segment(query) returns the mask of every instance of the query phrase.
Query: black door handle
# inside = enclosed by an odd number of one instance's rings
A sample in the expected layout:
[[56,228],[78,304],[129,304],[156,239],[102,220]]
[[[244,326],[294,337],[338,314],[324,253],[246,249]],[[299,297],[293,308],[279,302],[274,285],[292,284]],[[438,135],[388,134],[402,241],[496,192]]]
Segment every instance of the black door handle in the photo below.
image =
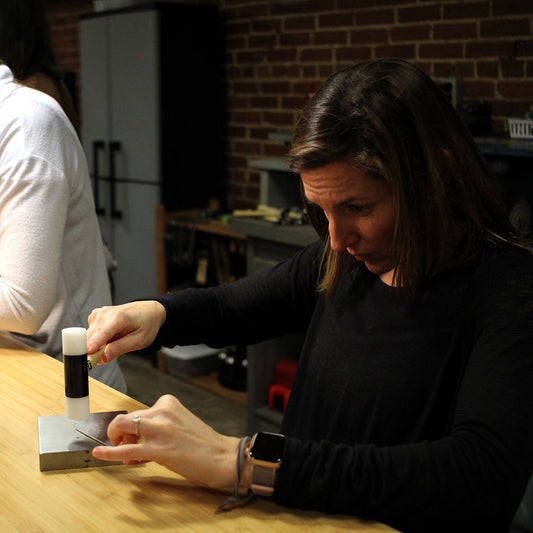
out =
[[114,141],[109,144],[109,158],[110,180],[110,193],[111,213],[111,217],[115,219],[122,219],[122,212],[116,209],[116,184],[115,161],[115,152],[120,151],[121,147],[121,143],[118,141]]
[[96,211],[97,215],[105,215],[105,208],[100,206],[99,189],[99,183],[100,179],[99,170],[99,151],[105,149],[105,143],[101,140],[97,140],[92,143],[93,161],[94,169],[93,167],[94,187],[94,199]]

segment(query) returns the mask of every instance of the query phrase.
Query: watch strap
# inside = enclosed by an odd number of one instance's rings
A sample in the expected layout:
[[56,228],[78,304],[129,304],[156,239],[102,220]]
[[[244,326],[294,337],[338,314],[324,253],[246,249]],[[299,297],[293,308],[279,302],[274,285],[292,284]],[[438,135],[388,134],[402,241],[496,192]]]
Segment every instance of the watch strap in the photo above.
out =
[[253,467],[251,489],[254,493],[263,496],[272,496],[276,479],[277,469],[261,466],[254,463]]

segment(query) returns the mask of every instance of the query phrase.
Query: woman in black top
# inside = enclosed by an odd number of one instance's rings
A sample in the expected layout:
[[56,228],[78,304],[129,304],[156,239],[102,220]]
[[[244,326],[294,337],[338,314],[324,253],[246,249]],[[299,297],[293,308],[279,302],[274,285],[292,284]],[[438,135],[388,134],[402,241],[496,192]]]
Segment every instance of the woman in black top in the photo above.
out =
[[[436,84],[419,70],[399,59],[362,62],[331,77],[305,108],[296,127],[290,153],[291,167],[301,175],[304,203],[321,240],[270,271],[220,287],[180,291],[152,300],[95,310],[90,317],[88,352],[106,344],[103,361],[156,342],[165,345],[206,343],[212,346],[253,343],[294,331],[307,332],[282,429],[286,439],[280,467],[275,478],[273,498],[282,505],[355,515],[384,522],[405,532],[468,531],[507,532],[533,468],[533,259],[524,241],[512,231],[496,182],[469,134]],[[239,439],[219,435],[187,411],[175,398],[165,396],[141,415],[145,442],[139,445],[130,414],[115,419],[108,432],[116,448],[94,448],[98,458],[125,461],[154,460],[183,475],[213,488],[230,489],[235,481]],[[248,489],[256,467],[249,460],[242,462],[241,486]]]

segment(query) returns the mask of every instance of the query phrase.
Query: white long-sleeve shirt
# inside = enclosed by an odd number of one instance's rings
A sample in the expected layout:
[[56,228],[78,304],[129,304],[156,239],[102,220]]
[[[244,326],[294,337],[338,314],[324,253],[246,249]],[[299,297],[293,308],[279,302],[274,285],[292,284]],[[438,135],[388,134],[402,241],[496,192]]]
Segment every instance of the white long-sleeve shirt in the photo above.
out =
[[[61,357],[61,328],[87,325],[87,318],[93,308],[111,304],[111,299],[100,231],[96,217],[86,159],[74,129],[57,102],[47,95],[16,83],[8,67],[0,64],[0,330],[11,332],[30,346],[57,358]],[[118,365],[106,365],[95,368],[90,375],[124,392],[125,383]]]

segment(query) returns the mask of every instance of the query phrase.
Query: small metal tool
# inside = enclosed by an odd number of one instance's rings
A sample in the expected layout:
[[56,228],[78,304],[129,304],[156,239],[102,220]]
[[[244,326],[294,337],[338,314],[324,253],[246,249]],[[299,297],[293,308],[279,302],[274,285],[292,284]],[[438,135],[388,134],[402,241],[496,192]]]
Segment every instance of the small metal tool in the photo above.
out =
[[101,440],[96,437],[89,434],[76,427],[75,430],[82,434],[86,437],[96,442],[101,445],[106,446],[113,446]]

